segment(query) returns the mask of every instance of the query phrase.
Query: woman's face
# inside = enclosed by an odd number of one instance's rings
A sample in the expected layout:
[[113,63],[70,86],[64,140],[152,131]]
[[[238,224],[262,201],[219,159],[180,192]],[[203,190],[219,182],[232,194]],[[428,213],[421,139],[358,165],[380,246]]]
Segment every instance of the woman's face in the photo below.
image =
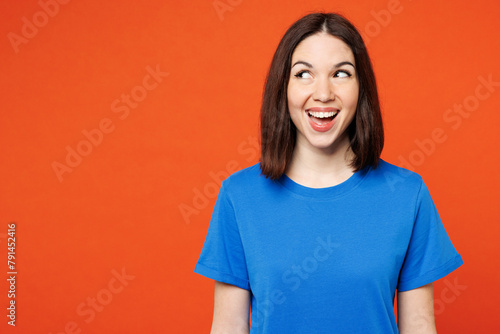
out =
[[338,38],[326,33],[319,33],[308,37],[300,42],[294,51],[292,58],[290,78],[287,91],[289,112],[292,120],[297,129],[297,145],[306,145],[312,148],[326,149],[330,152],[341,146],[349,143],[346,130],[354,117],[356,110],[359,88],[353,53],[349,47]]

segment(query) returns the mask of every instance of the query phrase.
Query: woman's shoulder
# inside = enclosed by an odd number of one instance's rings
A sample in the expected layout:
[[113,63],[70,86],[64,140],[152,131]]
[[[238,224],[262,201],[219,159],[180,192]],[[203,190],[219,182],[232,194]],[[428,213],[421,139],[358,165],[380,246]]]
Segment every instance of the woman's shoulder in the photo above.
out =
[[222,183],[225,191],[243,193],[253,191],[275,185],[277,181],[273,181],[267,178],[261,173],[260,162],[255,164],[241,169],[229,175]]
[[375,168],[371,168],[370,173],[372,178],[382,182],[392,188],[396,187],[401,188],[415,188],[419,189],[423,183],[422,177],[417,173],[406,168],[395,165],[388,162],[382,159],[380,159],[378,164]]
[[260,169],[260,162],[255,164],[247,167],[241,168],[237,171],[233,172],[222,181],[222,185],[227,188],[232,187],[239,186],[250,182],[254,182],[259,177]]

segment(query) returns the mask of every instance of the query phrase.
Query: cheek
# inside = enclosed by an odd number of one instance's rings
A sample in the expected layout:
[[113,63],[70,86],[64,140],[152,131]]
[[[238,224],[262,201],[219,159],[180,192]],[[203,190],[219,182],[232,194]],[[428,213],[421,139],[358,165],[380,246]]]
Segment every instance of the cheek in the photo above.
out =
[[292,110],[293,109],[302,108],[307,99],[307,94],[304,90],[292,85],[290,86],[289,86],[287,91],[288,97],[288,103],[290,110],[291,112]]
[[340,99],[341,97],[342,103],[344,108],[347,108],[353,111],[356,109],[358,101],[359,91],[357,86],[355,87],[350,87],[343,90],[341,94],[339,94]]

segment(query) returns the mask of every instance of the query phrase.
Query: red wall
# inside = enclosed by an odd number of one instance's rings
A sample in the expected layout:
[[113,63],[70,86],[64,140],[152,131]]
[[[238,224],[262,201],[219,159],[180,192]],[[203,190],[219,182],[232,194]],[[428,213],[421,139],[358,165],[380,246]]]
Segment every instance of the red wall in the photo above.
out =
[[2,106],[0,114],[0,242],[2,269],[7,277],[7,224],[16,222],[16,327],[7,324],[9,286],[4,278],[0,284],[0,332],[9,333],[208,333],[212,317],[213,281],[193,273],[205,236],[220,182],[229,173],[258,162],[258,116],[264,79],[277,43],[290,24],[308,12],[320,10],[341,12],[354,22],[366,38],[378,81],[387,138],[382,158],[420,173],[429,187],[451,239],[466,264],[435,284],[436,318],[439,333],[493,333],[496,329],[499,272],[497,264],[500,211],[498,191],[500,74],[498,38],[500,6],[495,1],[413,1],[409,0],[317,1],[210,0],[198,1],[97,1],[1,1],[0,37]]

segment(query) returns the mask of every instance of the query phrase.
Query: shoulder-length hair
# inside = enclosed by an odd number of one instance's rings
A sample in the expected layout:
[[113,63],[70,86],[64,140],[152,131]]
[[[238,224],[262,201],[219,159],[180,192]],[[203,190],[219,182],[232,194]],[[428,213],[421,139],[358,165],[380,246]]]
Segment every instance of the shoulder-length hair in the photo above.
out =
[[325,32],[340,39],[349,46],[354,56],[356,67],[356,73],[359,84],[359,91],[355,117],[347,130],[354,158],[349,164],[356,172],[368,166],[376,167],[380,158],[384,142],[384,132],[375,77],[370,59],[366,48],[361,36],[355,27],[344,17],[335,13],[313,13],[305,16],[294,23],[286,32],[280,42],[274,55],[266,78],[260,117],[260,128],[261,150],[260,165],[262,174],[274,180],[279,179],[285,171],[292,156],[296,138],[296,128],[289,116],[287,92],[287,88],[290,76],[292,55],[298,44],[306,38],[316,33]]

